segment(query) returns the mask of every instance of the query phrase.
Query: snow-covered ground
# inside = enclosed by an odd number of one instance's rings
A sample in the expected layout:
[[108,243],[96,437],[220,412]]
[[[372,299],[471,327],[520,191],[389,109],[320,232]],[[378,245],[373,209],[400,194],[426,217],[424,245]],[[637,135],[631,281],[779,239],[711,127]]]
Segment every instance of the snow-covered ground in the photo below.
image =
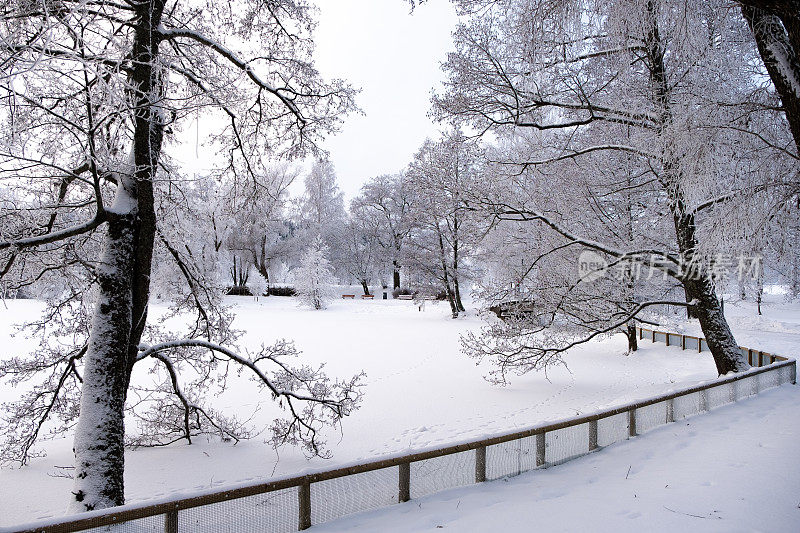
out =
[[[328,435],[333,459],[308,461],[295,449],[272,450],[260,437],[234,446],[214,441],[129,451],[126,455],[126,486],[128,503],[252,480],[362,459],[489,434],[587,412],[716,377],[711,356],[643,342],[641,351],[626,357],[624,337],[601,340],[572,351],[567,358],[569,367],[521,377],[502,389],[482,380],[488,369],[465,358],[459,351],[459,335],[482,325],[474,314],[452,321],[445,304],[428,303],[422,312],[409,301],[337,301],[325,312],[298,308],[294,299],[274,297],[255,301],[250,298],[232,299],[237,317],[234,327],[247,331],[242,344],[253,347],[283,337],[296,340],[306,362],[325,362],[329,375],[348,376],[363,370],[368,374],[364,406]],[[0,469],[0,526],[63,514],[71,481],[54,475],[72,462],[70,434],[44,444],[47,456],[22,469]],[[738,339],[742,343],[789,355],[800,345],[800,309],[774,302],[765,306],[766,316],[755,325],[753,341]],[[254,421],[257,427],[266,425],[274,411],[269,399],[257,394],[253,386],[239,384],[215,400],[215,407],[247,416],[261,404]],[[23,351],[30,345],[23,338],[10,339],[11,323],[35,316],[42,304],[30,301],[8,301],[0,307],[0,343],[6,355]],[[782,349],[770,346],[757,332],[781,327]],[[5,384],[0,391],[0,402],[14,398],[16,392]]]
[[634,439],[617,443],[596,453],[553,468],[529,472],[516,477],[451,490],[376,511],[358,514],[313,527],[316,533],[355,531],[408,532],[437,531],[477,532],[500,531],[509,533],[534,531],[655,532],[800,532],[800,464],[797,460],[800,444],[800,387],[787,385],[778,389],[652,431]]

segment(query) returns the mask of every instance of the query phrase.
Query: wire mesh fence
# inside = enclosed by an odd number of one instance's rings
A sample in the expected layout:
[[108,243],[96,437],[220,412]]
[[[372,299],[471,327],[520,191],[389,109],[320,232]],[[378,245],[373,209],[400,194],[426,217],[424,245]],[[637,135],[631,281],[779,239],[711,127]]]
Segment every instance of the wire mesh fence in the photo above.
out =
[[[311,484],[310,489],[311,500],[313,504],[311,508],[311,519],[312,525],[322,523],[355,513],[378,508],[388,506],[398,501],[398,491],[399,467],[391,467],[343,477],[335,478]],[[293,510],[297,507],[288,506]]]
[[[796,381],[796,368],[794,360],[742,347],[743,353],[765,366],[686,389],[584,416],[456,445],[290,478],[151,505],[129,506],[85,514],[71,520],[45,522],[20,528],[0,528],[0,533],[34,532],[55,533],[81,531],[125,533],[233,532],[248,531],[283,532],[300,530],[347,515],[390,505],[460,486],[517,475],[523,472],[556,465],[673,422],[749,397],[767,389]],[[696,337],[640,329],[638,337],[663,342],[685,349],[703,348],[706,344]]]
[[294,489],[284,489],[178,511],[175,532],[218,533],[235,533],[246,531],[290,532],[297,530],[298,491]]

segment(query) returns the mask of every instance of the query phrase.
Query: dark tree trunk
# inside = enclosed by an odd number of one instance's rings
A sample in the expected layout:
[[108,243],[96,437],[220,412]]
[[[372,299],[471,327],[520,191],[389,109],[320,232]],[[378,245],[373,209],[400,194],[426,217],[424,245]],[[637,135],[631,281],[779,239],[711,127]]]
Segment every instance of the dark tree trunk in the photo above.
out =
[[[459,262],[459,246],[458,239],[454,237],[453,250],[453,288],[456,307],[459,312],[464,312],[465,309],[461,299],[458,274]],[[454,224],[454,231],[457,231],[458,225],[457,220]]]
[[258,252],[257,250],[253,250],[253,263],[257,271],[265,280],[268,288],[270,282],[268,261],[266,257],[266,236],[262,236]]
[[456,306],[459,312],[465,312],[465,308],[461,299],[459,282],[456,276],[453,281],[453,289]]
[[744,359],[725,318],[719,301],[708,278],[697,280],[689,280],[685,282],[689,287],[694,297],[698,302],[695,306],[697,317],[720,375],[748,370],[749,366]]
[[[762,60],[781,100],[795,143],[798,153],[800,153],[800,92],[797,87],[800,82],[800,0],[769,0],[765,1],[741,0],[742,13],[752,32]],[[776,56],[776,50],[785,51],[785,57],[781,58]]]
[[150,291],[150,278],[155,230],[153,181],[158,167],[164,128],[162,118],[154,107],[154,100],[160,100],[161,81],[154,66],[158,51],[158,40],[155,30],[159,25],[164,7],[164,0],[151,0],[134,5],[137,13],[131,57],[132,106],[135,110],[133,141],[133,169],[123,169],[118,178],[116,197],[121,201],[110,208],[103,247],[102,268],[98,269],[98,303],[94,312],[85,362],[81,399],[81,411],[74,438],[75,470],[71,511],[85,511],[124,504],[124,409],[130,377],[146,322]]
[[457,306],[453,290],[450,283],[450,278],[448,271],[447,263],[442,234],[439,227],[437,225],[436,230],[437,230],[441,265],[442,271],[442,279],[446,293],[447,298],[451,308],[452,319],[458,318],[459,312],[458,306]]
[[626,325],[626,329],[625,331],[628,342],[628,352],[634,352],[638,350],[638,336],[636,328],[635,323],[631,321]]
[[449,277],[445,271],[443,279],[443,283],[445,290],[446,297],[450,306],[451,310],[451,315],[453,319],[458,318],[459,312],[453,290],[450,283]]
[[[745,370],[750,367],[742,356],[741,352],[724,317],[714,289],[714,283],[706,269],[702,265],[693,272],[685,273],[681,280],[690,301],[696,302],[692,307],[702,329],[720,375]],[[667,194],[673,218],[679,252],[685,264],[694,265],[694,254],[698,247],[694,215],[686,209],[680,173],[667,148],[662,157],[662,174],[659,179]],[[649,27],[645,42],[647,62],[653,94],[654,103],[660,111],[663,132],[672,120],[663,45],[660,36],[657,2],[651,0],[646,3]]]
[[757,307],[758,316],[762,315],[761,305],[762,301],[763,293],[763,277],[762,273],[759,273],[757,281],[756,297]]
[[[692,307],[699,322],[720,375],[747,370],[749,366],[744,358],[724,316],[722,305],[716,294],[713,281],[703,266],[685,274],[683,284],[687,292],[696,303]],[[680,252],[686,263],[692,264],[697,246],[695,222],[692,215],[685,213],[683,202],[678,198],[673,203],[674,222]]]
[[368,295],[370,294],[368,285],[366,280],[360,280],[360,283],[364,292],[364,295]]
[[401,285],[400,282],[400,274],[398,262],[396,261],[397,260],[393,261],[393,289],[399,289]]
[[103,268],[98,269],[99,300],[94,313],[83,375],[80,414],[74,437],[75,466],[73,495],[70,511],[79,512],[124,504],[124,409],[128,379],[126,364],[131,337],[132,287],[133,283],[136,212],[123,216],[111,215],[107,224],[102,258]]
[[[697,318],[697,317],[692,306],[686,306],[686,313],[688,319],[693,319]],[[683,290],[684,288],[685,301],[688,303],[692,301],[692,298],[687,289],[684,285]]]

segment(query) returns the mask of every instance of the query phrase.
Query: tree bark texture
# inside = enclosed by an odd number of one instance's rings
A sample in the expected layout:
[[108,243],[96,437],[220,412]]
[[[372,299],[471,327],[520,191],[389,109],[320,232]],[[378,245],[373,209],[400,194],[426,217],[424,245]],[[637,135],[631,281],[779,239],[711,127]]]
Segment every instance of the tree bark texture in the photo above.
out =
[[109,213],[98,276],[98,302],[93,315],[84,373],[79,418],[74,437],[75,473],[71,511],[86,511],[124,504],[124,409],[129,381],[146,321],[155,230],[153,179],[156,173],[163,135],[163,122],[158,107],[163,86],[154,63],[158,53],[157,29],[164,7],[164,0],[152,0],[136,4],[136,22],[131,56],[133,65],[129,80],[135,89],[131,97],[135,115],[132,154],[133,168],[119,172],[115,202]]

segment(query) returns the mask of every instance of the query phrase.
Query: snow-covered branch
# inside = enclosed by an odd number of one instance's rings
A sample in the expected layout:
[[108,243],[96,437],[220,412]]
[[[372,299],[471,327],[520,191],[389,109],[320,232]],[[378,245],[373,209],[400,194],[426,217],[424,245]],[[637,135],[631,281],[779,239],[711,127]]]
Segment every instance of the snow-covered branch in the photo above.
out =
[[[150,346],[141,345],[136,361],[152,357],[164,364],[169,372],[173,393],[179,398],[182,408],[182,429],[186,439],[190,439],[193,429],[199,429],[199,419],[193,428],[188,418],[193,414],[201,415],[213,424],[222,437],[238,438],[237,432],[227,428],[227,424],[215,424],[216,415],[207,412],[197,404],[191,401],[178,384],[178,372],[174,362],[165,353],[190,348],[202,348],[218,354],[248,370],[255,381],[270,391],[273,399],[285,406],[290,415],[288,419],[278,419],[273,424],[272,444],[277,445],[285,443],[302,443],[309,452],[315,455],[325,455],[324,444],[318,434],[323,425],[335,424],[358,407],[361,397],[360,389],[363,372],[347,381],[340,381],[330,384],[329,379],[322,371],[322,367],[315,369],[305,366],[296,369],[282,361],[280,357],[297,353],[291,343],[280,342],[271,347],[264,348],[253,358],[243,356],[228,348],[203,339],[184,339],[164,342]],[[270,375],[258,365],[267,362],[275,366]],[[299,409],[297,402],[304,404],[305,408]]]
[[159,34],[163,40],[167,40],[185,38],[196,42],[213,50],[247,75],[249,79],[262,89],[278,98],[296,118],[301,127],[305,126],[307,120],[293,100],[293,97],[283,93],[298,94],[289,89],[276,87],[262,79],[254,70],[250,64],[239,57],[230,49],[198,32],[189,29],[169,28],[160,27]]
[[599,336],[615,332],[635,318],[647,308],[655,306],[675,306],[690,307],[696,305],[697,301],[652,300],[637,304],[633,309],[618,313],[610,318],[610,322],[602,327],[592,330],[587,334],[575,338],[574,333],[556,331],[551,329],[537,328],[530,329],[524,315],[515,320],[496,323],[485,328],[481,334],[469,333],[461,338],[462,348],[467,355],[479,361],[489,359],[495,367],[487,378],[496,384],[507,384],[509,374],[523,374],[532,370],[546,370],[550,367],[565,364],[561,356],[572,348],[589,342]]

